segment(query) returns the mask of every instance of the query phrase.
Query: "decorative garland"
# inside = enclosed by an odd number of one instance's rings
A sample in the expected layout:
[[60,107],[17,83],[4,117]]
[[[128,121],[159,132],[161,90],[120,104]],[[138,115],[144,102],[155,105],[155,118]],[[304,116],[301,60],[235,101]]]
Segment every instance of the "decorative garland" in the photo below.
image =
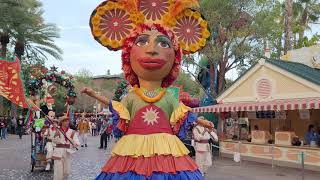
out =
[[120,102],[122,98],[126,93],[127,95],[127,88],[129,84],[123,79],[121,79],[118,83],[118,84],[114,93],[113,100],[118,101]]
[[40,90],[43,88],[43,85],[48,83],[49,84],[48,89],[49,93],[54,93],[56,89],[55,84],[59,84],[67,89],[67,103],[71,106],[74,102],[75,97],[77,96],[75,90],[74,92],[73,78],[72,76],[66,75],[65,71],[61,71],[60,74],[57,70],[57,67],[54,66],[50,68],[50,70],[42,66],[35,66],[32,72],[31,79],[28,84],[27,90],[29,95],[34,96],[38,95],[43,96],[43,91]]

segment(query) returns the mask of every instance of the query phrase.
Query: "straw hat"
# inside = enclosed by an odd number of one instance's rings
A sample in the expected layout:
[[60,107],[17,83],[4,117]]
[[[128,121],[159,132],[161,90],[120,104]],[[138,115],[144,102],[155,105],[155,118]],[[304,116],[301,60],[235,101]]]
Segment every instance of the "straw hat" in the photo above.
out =
[[57,121],[57,122],[62,123],[64,121],[69,121],[69,117],[65,116],[60,117]]

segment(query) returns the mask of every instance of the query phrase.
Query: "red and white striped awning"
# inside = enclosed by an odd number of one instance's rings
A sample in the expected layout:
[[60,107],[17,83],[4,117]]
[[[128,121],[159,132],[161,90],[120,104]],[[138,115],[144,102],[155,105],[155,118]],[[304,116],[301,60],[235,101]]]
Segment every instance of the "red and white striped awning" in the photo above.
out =
[[276,100],[264,102],[246,102],[232,103],[218,104],[216,105],[203,107],[193,108],[192,111],[197,113],[202,112],[211,112],[215,113],[224,112],[228,112],[249,111],[264,111],[271,110],[280,111],[287,110],[308,109],[320,109],[320,98],[305,98],[301,99],[294,99],[280,100]]

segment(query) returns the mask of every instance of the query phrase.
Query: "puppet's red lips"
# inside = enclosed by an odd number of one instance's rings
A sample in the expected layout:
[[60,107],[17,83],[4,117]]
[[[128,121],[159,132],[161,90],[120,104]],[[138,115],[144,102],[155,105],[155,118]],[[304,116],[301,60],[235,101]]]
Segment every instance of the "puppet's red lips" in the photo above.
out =
[[142,59],[139,59],[139,64],[144,68],[150,70],[154,70],[162,68],[166,63],[166,61],[162,59],[145,58],[140,58]]

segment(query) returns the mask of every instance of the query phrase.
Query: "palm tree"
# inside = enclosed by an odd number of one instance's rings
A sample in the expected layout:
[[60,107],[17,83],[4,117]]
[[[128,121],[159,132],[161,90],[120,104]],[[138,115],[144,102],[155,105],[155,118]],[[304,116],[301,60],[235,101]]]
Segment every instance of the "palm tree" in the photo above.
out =
[[304,46],[303,43],[305,30],[309,28],[308,26],[310,23],[314,23],[318,21],[320,17],[320,1],[318,0],[298,0],[298,1],[294,3],[294,9],[298,26],[299,31],[298,32],[298,46],[300,47]]
[[20,60],[25,53],[27,57],[27,58],[32,57],[38,59],[43,59],[47,60],[47,56],[50,55],[56,59],[61,60],[62,60],[62,51],[56,44],[55,46],[54,40],[55,38],[59,38],[59,35],[57,27],[53,24],[49,24],[39,23],[38,25],[34,26],[29,26],[27,29],[19,31],[21,30],[16,31],[14,42],[15,40],[15,53]]
[[292,49],[292,39],[293,35],[292,30],[293,10],[293,0],[286,0],[285,3],[285,31],[284,50],[284,54],[287,54],[288,51]]
[[3,0],[0,3],[0,34],[1,52],[0,56],[5,58],[7,54],[7,47],[11,39],[14,45],[14,51],[17,57],[20,59],[26,54],[26,58],[34,57],[36,61],[46,60],[48,55],[52,56],[56,59],[61,60],[62,50],[54,44],[54,39],[59,37],[59,32],[57,27],[53,24],[45,24],[43,18],[42,19],[43,12],[41,9],[42,5],[39,0]]

